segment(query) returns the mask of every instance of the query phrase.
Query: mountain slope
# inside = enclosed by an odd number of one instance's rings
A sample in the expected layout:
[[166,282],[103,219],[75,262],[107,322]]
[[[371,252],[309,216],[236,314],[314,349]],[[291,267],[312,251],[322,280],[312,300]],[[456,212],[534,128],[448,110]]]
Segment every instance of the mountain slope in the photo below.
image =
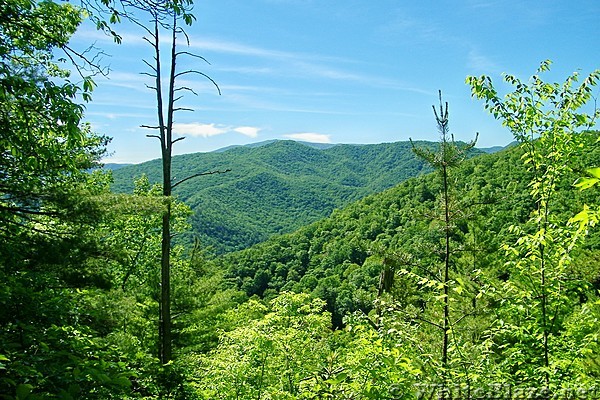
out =
[[[174,182],[199,172],[230,169],[228,173],[194,178],[176,187],[175,195],[191,207],[194,212],[192,219],[193,233],[198,235],[204,245],[212,246],[217,253],[241,249],[265,240],[274,234],[286,233],[325,217],[334,210],[369,194],[381,191],[426,171],[423,162],[414,155],[409,142],[402,142],[371,145],[337,145],[323,148],[292,141],[277,141],[256,147],[236,147],[220,152],[191,154],[173,157],[173,170]],[[151,182],[161,182],[161,165],[159,159],[149,162],[119,169],[113,172],[114,180],[113,190],[117,192],[131,192],[134,179],[146,173]],[[433,145],[423,142],[418,145]]]
[[[442,230],[434,217],[440,204],[436,199],[440,183],[436,174],[429,174],[408,180],[384,192],[371,195],[333,212],[331,216],[289,234],[273,238],[243,251],[227,254],[217,260],[223,269],[227,269],[230,282],[250,295],[269,297],[283,291],[310,292],[326,301],[336,324],[340,325],[344,315],[358,310],[369,311],[372,307],[377,291],[381,270],[392,262],[403,268],[413,264],[432,265],[440,261],[436,251],[442,241]],[[460,213],[463,217],[456,222],[457,229],[453,239],[456,248],[461,249],[455,256],[456,268],[490,271],[501,277],[504,261],[500,244],[510,242],[509,226],[522,223],[528,219],[534,205],[529,195],[528,184],[530,177],[522,162],[520,148],[512,147],[501,152],[482,156],[466,161],[450,175]],[[553,201],[564,221],[579,211],[585,203],[592,204],[597,193],[578,191],[571,185],[579,175],[575,174],[559,184],[561,191]],[[579,271],[585,271],[588,281],[600,288],[600,269],[597,262],[600,234],[587,240],[587,256],[584,251],[576,264]],[[600,164],[600,148],[596,144],[580,162],[578,169],[583,172],[587,166]],[[410,288],[405,287],[403,296],[411,296]]]

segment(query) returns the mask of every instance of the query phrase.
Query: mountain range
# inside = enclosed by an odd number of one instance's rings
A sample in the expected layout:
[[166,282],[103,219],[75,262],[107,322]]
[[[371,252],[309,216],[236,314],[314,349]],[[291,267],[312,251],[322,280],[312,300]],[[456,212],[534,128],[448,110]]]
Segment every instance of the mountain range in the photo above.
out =
[[[407,179],[430,171],[413,152],[411,142],[402,142],[362,145],[341,144],[328,145],[289,141],[262,142],[254,145],[231,147],[208,153],[187,154],[173,157],[172,173],[176,182],[198,173],[229,170],[229,172],[191,179],[177,186],[174,191],[175,196],[192,208],[192,235],[198,237],[204,246],[210,246],[216,254],[242,249],[263,241],[274,235],[291,232],[303,226],[328,216],[334,210],[373,193],[381,192]],[[161,182],[161,160],[153,160],[144,163],[113,169],[113,191],[121,193],[131,192],[134,180],[145,174],[153,184]],[[419,146],[435,146],[430,142],[414,142]],[[473,149],[472,155],[483,154],[482,150]],[[191,235],[182,240],[191,241]]]
[[[280,235],[241,251],[224,254],[216,259],[230,284],[251,296],[270,298],[284,292],[307,292],[326,301],[336,326],[342,326],[343,317],[358,311],[367,312],[372,309],[381,281],[381,271],[387,267],[396,269],[396,279],[406,279],[398,272],[405,268],[439,263],[443,248],[443,216],[439,194],[442,186],[440,174],[430,173],[409,179],[384,191],[374,193],[335,211],[329,216],[286,235]],[[529,219],[535,207],[530,194],[531,173],[522,160],[523,150],[516,145],[502,151],[471,158],[449,172],[453,226],[452,240],[454,268],[470,271],[481,271],[494,277],[506,278],[505,260],[502,246],[515,240],[511,225],[522,225]],[[556,184],[557,192],[552,196],[553,210],[561,221],[567,221],[585,206],[597,202],[597,191],[579,191],[572,185],[588,166],[600,164],[600,147],[595,142],[596,136],[591,138],[586,153],[579,158],[570,160],[575,171]],[[600,290],[600,232],[594,230],[586,239],[586,245],[574,254],[573,275],[581,274],[596,290]],[[397,283],[400,298],[422,297],[413,285]]]

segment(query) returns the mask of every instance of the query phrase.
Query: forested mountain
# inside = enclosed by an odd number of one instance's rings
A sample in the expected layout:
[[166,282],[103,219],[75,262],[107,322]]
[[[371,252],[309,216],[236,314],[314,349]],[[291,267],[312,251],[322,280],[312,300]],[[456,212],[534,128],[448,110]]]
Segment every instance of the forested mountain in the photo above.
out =
[[[378,291],[380,274],[385,262],[408,265],[414,262],[433,261],[437,256],[431,252],[439,245],[440,235],[437,192],[441,183],[434,173],[410,179],[384,192],[374,194],[334,212],[330,217],[301,228],[292,234],[278,236],[243,251],[225,255],[218,261],[228,272],[228,279],[249,296],[257,295],[269,298],[283,291],[309,292],[326,301],[336,324],[340,325],[343,317],[358,310],[370,312]],[[456,223],[459,229],[454,238],[462,249],[457,262],[486,271],[502,271],[504,261],[499,256],[500,246],[510,240],[509,226],[525,223],[535,207],[528,193],[528,186],[531,176],[521,161],[524,152],[516,146],[498,153],[480,156],[466,161],[451,176],[457,211],[461,215]],[[590,193],[575,191],[572,184],[588,165],[600,165],[600,149],[596,146],[579,163],[578,172],[561,182],[561,191],[553,205],[565,220],[574,215],[583,207],[584,201],[591,202]],[[586,252],[580,260],[590,282],[600,288],[600,266],[585,264],[589,256],[592,260],[599,255],[600,235],[588,242],[587,248],[594,251],[593,256]]]
[[[554,373],[547,375],[548,382],[576,379],[584,392],[595,396],[592,382],[600,376],[597,352],[598,291],[600,287],[600,234],[596,231],[566,260],[556,235],[563,235],[563,229],[548,225],[553,232],[541,246],[531,224],[539,210],[531,195],[532,170],[522,163],[528,151],[515,146],[502,152],[468,160],[449,174],[451,188],[450,279],[443,286],[444,209],[439,196],[443,181],[439,172],[412,178],[384,192],[374,194],[335,212],[328,218],[239,252],[227,254],[214,261],[227,272],[225,279],[248,295],[270,300],[270,307],[263,308],[253,300],[237,308],[238,313],[255,316],[221,336],[221,343],[209,356],[187,359],[198,367],[205,366],[208,375],[198,383],[206,395],[244,393],[246,398],[258,392],[275,393],[301,391],[331,394],[330,398],[344,398],[344,393],[360,393],[359,398],[437,398],[445,389],[447,398],[471,398],[470,387],[476,387],[481,398],[490,398],[499,389],[490,380],[527,393],[550,391],[569,397],[574,387],[545,386],[543,367],[544,350]],[[573,185],[589,165],[600,165],[600,149],[594,132],[586,141],[586,155],[569,159],[574,170],[555,182],[548,220],[565,222],[598,198],[596,193],[577,190]],[[289,368],[318,385],[310,389],[297,377],[296,386],[285,386]],[[425,384],[423,378],[437,382],[443,364],[455,381],[442,390],[443,383]],[[552,303],[552,326],[544,328],[543,306]],[[518,225],[532,233],[530,250],[521,250],[525,234]],[[441,341],[444,320],[450,325],[447,344]],[[448,315],[443,316],[441,302],[450,297]],[[267,369],[262,374],[251,366],[262,361]],[[323,333],[330,325],[341,330],[338,335]],[[545,272],[528,266],[541,260]],[[543,342],[542,329],[554,341]],[[564,240],[576,244],[576,237],[564,236]],[[448,357],[438,356],[446,344]],[[519,371],[513,377],[505,371]],[[243,375],[243,382],[233,380]]]
[[[275,141],[256,146],[231,148],[225,151],[181,155],[173,158],[173,175],[176,181],[201,172],[232,170],[223,174],[198,177],[185,182],[174,189],[175,196],[192,208],[192,234],[198,235],[205,246],[213,246],[217,253],[241,249],[265,240],[274,234],[286,233],[327,216],[334,210],[369,194],[381,191],[429,170],[413,153],[410,142],[401,142],[370,145],[348,145],[322,146],[292,141]],[[161,165],[159,159],[145,163],[126,167],[113,172],[114,181],[113,190],[120,193],[130,192],[137,177],[146,174],[151,182],[161,182]],[[415,142],[417,145],[432,146],[432,143]]]
[[[126,19],[146,29],[146,41],[154,50],[158,108],[173,111],[156,126],[163,150],[165,176],[169,177],[174,113],[175,92],[197,86],[170,86],[168,107],[161,107],[160,84],[196,71],[176,71],[175,57],[191,54],[175,48],[177,37],[194,19],[187,2],[82,2],[80,7],[69,2],[7,0],[0,3],[0,308],[0,398],[10,400],[65,399],[306,400],[379,399],[599,398],[600,364],[600,132],[593,130],[600,116],[595,100],[600,69],[585,77],[576,72],[560,83],[546,82],[541,77],[551,66],[546,60],[527,82],[508,74],[503,79],[514,91],[500,95],[488,76],[466,78],[473,97],[508,128],[519,145],[495,154],[472,157],[471,144],[455,143],[449,131],[448,103],[433,108],[440,139],[437,143],[316,146],[284,141],[175,158],[172,183],[160,186],[160,161],[115,170],[111,192],[112,173],[99,167],[110,139],[93,131],[78,100],[92,101],[93,76],[103,73],[93,46],[79,54],[69,41],[85,17],[118,42],[112,23]],[[164,34],[172,39],[171,79],[161,79],[159,69]],[[194,207],[203,242],[170,241],[189,230],[190,206]],[[207,244],[220,253],[268,238],[244,250],[216,256]],[[185,177],[228,170],[190,180]]]
[[116,170],[129,166],[133,165],[134,164],[122,163],[105,163],[104,165],[103,163],[103,168],[107,170]]

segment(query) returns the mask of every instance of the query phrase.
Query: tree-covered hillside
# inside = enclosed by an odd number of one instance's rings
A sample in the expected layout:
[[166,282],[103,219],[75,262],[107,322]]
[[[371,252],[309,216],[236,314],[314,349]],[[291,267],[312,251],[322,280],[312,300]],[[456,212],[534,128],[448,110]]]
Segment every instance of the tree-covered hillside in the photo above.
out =
[[[408,264],[417,260],[434,259],[438,257],[431,251],[440,243],[440,230],[432,219],[439,204],[435,194],[440,184],[434,174],[426,174],[406,181],[384,192],[371,195],[342,209],[334,211],[330,217],[301,228],[292,234],[279,236],[240,252],[224,255],[219,261],[228,271],[228,279],[250,296],[256,294],[269,298],[282,291],[309,292],[326,301],[336,324],[340,325],[343,317],[357,310],[370,311],[377,295],[380,275],[385,260]],[[457,222],[459,230],[456,238],[464,248],[460,256],[462,262],[468,259],[480,269],[489,271],[502,270],[503,261],[499,254],[501,245],[510,239],[509,226],[525,223],[535,206],[528,194],[529,173],[521,161],[524,152],[516,146],[500,152],[467,160],[452,174],[453,190],[461,196],[456,200],[460,206],[461,219]],[[561,182],[561,192],[553,205],[566,220],[581,209],[586,195],[589,204],[591,194],[575,190],[571,185],[580,176],[576,173]],[[596,145],[584,158],[578,161],[578,173],[582,175],[586,166],[600,164],[600,151]],[[589,280],[600,286],[600,269],[590,264]],[[596,249],[597,237],[588,243],[588,249]]]
[[[175,182],[197,173],[231,169],[228,173],[195,178],[180,184],[174,191],[175,196],[193,209],[192,233],[199,236],[203,245],[213,247],[217,253],[241,249],[262,241],[275,234],[286,233],[327,216],[335,209],[368,195],[388,188],[409,178],[427,171],[422,161],[415,157],[409,142],[402,142],[371,145],[337,145],[323,148],[292,141],[277,141],[258,147],[237,147],[221,152],[188,154],[173,158],[173,174]],[[114,179],[113,190],[120,193],[130,192],[135,178],[146,174],[152,182],[160,182],[160,160],[154,160],[146,163],[122,168],[113,172]]]
[[[165,32],[172,38],[171,56],[191,54],[174,46],[185,25],[192,22],[191,1],[154,2],[82,1],[79,6],[65,1],[6,0],[0,3],[0,320],[0,400],[66,399],[304,400],[457,399],[519,398],[548,399],[600,398],[600,132],[596,130],[600,115],[595,99],[600,69],[583,78],[577,72],[558,84],[541,79],[551,64],[546,60],[528,81],[506,74],[502,85],[514,90],[501,96],[488,76],[466,78],[473,96],[510,131],[518,144],[499,153],[469,157],[472,144],[456,143],[451,135],[447,102],[433,108],[440,141],[360,146],[310,146],[287,141],[177,157],[170,177],[173,112],[175,80],[193,70],[176,73],[172,62],[167,123],[157,118],[165,178],[162,187],[159,160],[110,172],[99,168],[109,140],[85,122],[82,101],[92,101],[93,75],[101,72],[93,46],[78,53],[69,40],[86,17],[119,42],[113,23],[128,20],[144,30],[148,44],[154,42],[156,90],[159,111],[162,81],[158,66]],[[188,206],[204,242],[170,241],[190,231]],[[213,255],[267,239],[238,252]],[[148,29],[144,29],[143,10],[148,11]]]

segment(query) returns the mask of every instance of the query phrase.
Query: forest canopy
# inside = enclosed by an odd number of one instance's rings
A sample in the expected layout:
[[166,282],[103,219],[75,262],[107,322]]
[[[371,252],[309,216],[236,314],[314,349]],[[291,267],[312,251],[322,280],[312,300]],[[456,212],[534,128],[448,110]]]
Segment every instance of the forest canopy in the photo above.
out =
[[[439,143],[400,143],[383,147],[313,149],[286,142],[267,148],[234,152],[241,165],[251,165],[250,152],[274,158],[273,171],[263,170],[249,179],[232,174],[228,185],[265,197],[282,190],[286,168],[310,168],[297,180],[335,181],[326,191],[313,191],[332,207],[315,210],[327,217],[266,240],[265,231],[243,229],[263,241],[241,251],[229,252],[245,240],[230,238],[217,257],[201,240],[190,239],[194,186],[185,187],[189,196],[165,194],[165,183],[155,184],[153,164],[136,167],[147,174],[129,182],[117,181],[127,189],[111,192],[112,174],[100,168],[108,140],[85,123],[85,101],[91,101],[94,84],[85,68],[99,68],[68,44],[86,15],[118,39],[110,24],[127,16],[120,7],[138,3],[103,1],[85,9],[66,2],[11,0],[0,3],[0,276],[0,393],[2,399],[349,399],[485,398],[504,390],[534,398],[598,398],[600,368],[600,237],[597,231],[600,151],[595,125],[600,113],[593,103],[600,70],[583,77],[575,73],[559,83],[543,80],[552,63],[545,61],[528,81],[506,74],[504,83],[513,90],[501,95],[489,76],[466,78],[474,97],[513,134],[517,144],[495,154],[468,156],[469,145],[455,142],[448,128],[453,106],[441,101],[432,118],[440,130]],[[160,273],[165,250],[170,270],[169,359],[164,361],[164,286]],[[191,2],[166,3],[165,16],[192,23]],[[349,168],[329,164],[333,152],[344,153],[336,160],[371,159]],[[225,204],[233,222],[246,218]],[[294,207],[295,217],[304,207],[282,201],[281,209]],[[169,238],[188,237],[165,246],[164,224]],[[266,201],[258,212],[268,215],[274,205]],[[289,183],[294,198],[310,201]],[[403,176],[383,176],[386,165]],[[429,164],[415,163],[415,154]],[[202,215],[218,212],[209,207]],[[154,26],[175,30],[175,25]]]

